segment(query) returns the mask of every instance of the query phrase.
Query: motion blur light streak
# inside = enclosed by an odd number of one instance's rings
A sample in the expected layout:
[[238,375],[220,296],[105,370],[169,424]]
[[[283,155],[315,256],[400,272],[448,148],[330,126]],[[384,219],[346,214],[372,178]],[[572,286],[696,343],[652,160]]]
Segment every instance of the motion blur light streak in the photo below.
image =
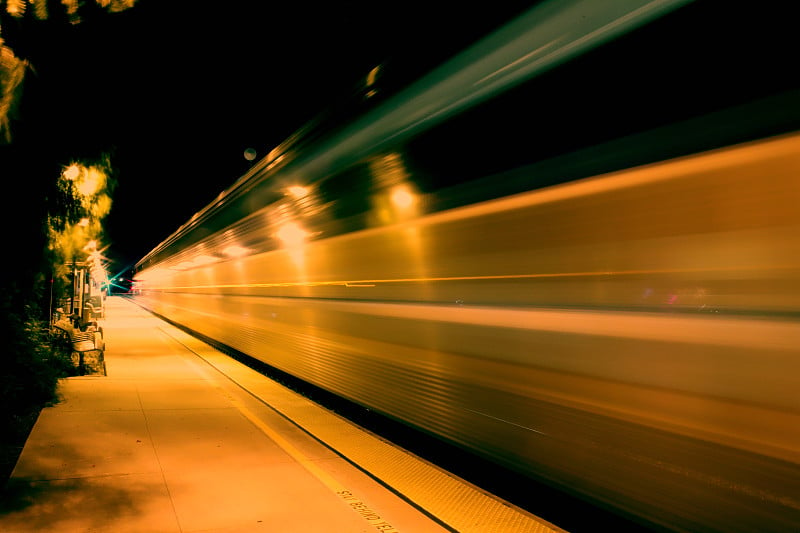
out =
[[220,258],[215,256],[207,255],[202,255],[197,257],[192,261],[193,265],[200,266],[208,265],[209,264],[214,263],[220,260]]
[[307,187],[299,186],[292,186],[287,189],[287,193],[294,198],[299,200],[305,197],[309,194],[309,190]]
[[392,190],[391,195],[392,203],[399,209],[405,210],[411,207],[415,202],[415,196],[405,187],[397,187]]
[[[673,79],[654,77],[653,92],[668,80],[677,87],[703,87],[710,31],[726,30],[712,4],[706,11],[680,2],[547,1],[351,120],[321,135],[298,136],[273,153],[286,161],[263,160],[228,190],[223,202],[210,205],[141,260],[136,267],[144,288],[136,300],[144,307],[210,339],[505,468],[656,528],[683,531],[792,531],[800,529],[800,326],[800,109],[797,88],[770,94],[737,85],[728,97],[693,100],[699,91],[689,90],[683,102],[695,106],[675,119],[658,106],[619,105],[596,120],[596,114],[556,132],[562,113],[592,94],[574,91],[576,80],[591,80],[615,65],[631,65],[593,105],[639,82],[642,54],[655,62],[665,35],[695,39],[679,59],[661,56],[651,70],[668,69]],[[174,270],[204,253],[221,258],[216,263]],[[664,18],[634,33],[643,13]],[[224,251],[235,244],[251,253],[228,259]],[[778,85],[786,71],[760,72]],[[738,33],[755,47],[768,41]]]
[[289,222],[280,227],[276,235],[287,248],[295,248],[303,245],[308,237],[308,233],[300,227],[297,223]]
[[[637,431],[619,429],[632,446],[660,446],[643,428],[669,432],[672,438],[695,439],[727,449],[799,464],[800,417],[795,385],[800,337],[796,323],[768,313],[800,309],[800,246],[798,242],[800,193],[795,176],[800,162],[800,134],[790,136],[600,177],[321,240],[305,242],[306,232],[293,222],[280,237],[288,245],[302,243],[302,264],[282,267],[279,250],[248,256],[244,272],[217,262],[215,279],[231,283],[198,284],[184,278],[154,280],[140,300],[153,310],[249,354],[269,353],[269,363],[302,376],[306,357],[333,365],[325,375],[315,370],[316,383],[381,410],[396,412],[403,403],[403,417],[469,445],[485,441],[484,453],[526,440],[494,425],[508,419],[514,427],[536,427],[542,402],[583,413],[638,426]],[[575,436],[575,428],[542,428],[541,435],[570,445],[526,444],[515,456],[562,458],[548,475],[556,476],[574,460],[566,450],[601,437]],[[428,403],[424,417],[408,410],[408,398],[418,396],[433,381],[443,381],[453,389],[442,389],[448,415],[430,420],[436,408]],[[458,413],[482,412],[495,422],[485,426],[472,420],[470,435],[461,435]],[[706,452],[693,451],[689,469],[693,478],[705,479]],[[267,310],[281,309],[273,323],[245,324],[243,316],[260,317]],[[723,312],[726,316],[662,315],[664,304],[691,313]],[[370,368],[372,385],[355,384],[358,364]],[[672,469],[673,459],[648,459],[655,470]],[[732,481],[730,491],[750,493],[762,490]],[[204,295],[226,295],[214,312]],[[585,307],[572,310],[529,309],[531,305]],[[242,327],[253,327],[245,343],[233,332]],[[765,318],[731,317],[730,313],[766,313]],[[415,247],[405,236],[411,228],[420,236]],[[336,343],[322,354],[317,343],[322,339]],[[462,395],[472,389],[483,391],[473,402]],[[755,468],[753,461],[740,454],[741,468]],[[440,276],[406,276],[422,268]],[[581,476],[593,476],[597,467],[581,466]],[[627,456],[641,470],[640,451]],[[757,179],[769,168],[770,188]],[[616,492],[640,485],[628,479]],[[513,405],[513,419],[502,411],[504,405]],[[617,450],[603,460],[618,463]],[[677,445],[676,451],[692,447],[690,441]],[[584,270],[556,272],[570,265]],[[560,232],[550,231],[557,215]],[[656,210],[648,198],[657,198],[660,208]],[[587,429],[600,423],[586,418]],[[372,276],[385,271],[399,277]],[[382,303],[402,299],[417,303]],[[507,274],[527,269],[540,272]],[[195,308],[205,309],[194,319]]]
[[249,254],[250,250],[240,246],[232,245],[226,247],[222,250],[225,255],[229,257],[235,258],[242,257]]

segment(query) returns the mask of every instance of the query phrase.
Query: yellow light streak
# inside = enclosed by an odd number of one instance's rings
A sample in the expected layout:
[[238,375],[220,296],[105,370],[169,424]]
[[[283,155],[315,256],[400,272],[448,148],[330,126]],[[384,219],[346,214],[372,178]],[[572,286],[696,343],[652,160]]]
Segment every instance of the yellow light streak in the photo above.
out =
[[203,289],[236,288],[306,287],[329,286],[364,287],[392,283],[416,283],[460,281],[503,280],[549,278],[617,276],[658,274],[672,274],[704,273],[725,272],[758,272],[800,269],[800,264],[767,267],[745,268],[737,266],[713,268],[632,270],[615,271],[581,272],[547,273],[503,275],[469,276],[433,277],[357,280],[344,281],[286,282],[231,284],[199,285],[180,286],[166,285],[152,288],[157,289]]
[[234,258],[242,257],[249,254],[251,250],[247,248],[235,245],[227,246],[223,251],[223,253],[228,256]]
[[287,194],[292,197],[296,199],[301,199],[308,195],[310,191],[309,188],[301,186],[292,186],[287,188]]
[[302,245],[305,241],[309,234],[296,223],[291,222],[283,225],[277,233],[277,237],[282,241],[285,246],[290,247],[296,247]]

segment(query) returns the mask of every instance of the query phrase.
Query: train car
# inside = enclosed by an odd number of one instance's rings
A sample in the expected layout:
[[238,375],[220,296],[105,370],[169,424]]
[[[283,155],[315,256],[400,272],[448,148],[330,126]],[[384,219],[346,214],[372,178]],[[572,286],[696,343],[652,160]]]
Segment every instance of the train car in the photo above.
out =
[[798,71],[788,59],[794,43],[786,4],[631,0],[542,1],[414,79],[382,92],[380,67],[364,79],[363,90],[378,94],[374,104],[326,129],[306,128],[271,153],[136,264],[142,291],[133,298],[154,313],[283,371],[489,461],[658,529],[686,531],[798,531],[800,527],[800,116]]

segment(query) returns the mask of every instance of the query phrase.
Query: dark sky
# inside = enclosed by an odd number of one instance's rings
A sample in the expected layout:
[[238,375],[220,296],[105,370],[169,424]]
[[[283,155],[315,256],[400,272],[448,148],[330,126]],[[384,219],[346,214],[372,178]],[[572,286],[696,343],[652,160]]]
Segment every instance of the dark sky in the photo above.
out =
[[115,181],[112,210],[105,222],[107,254],[118,270],[142,257],[249,168],[243,151],[254,148],[260,157],[334,102],[345,99],[375,65],[408,64],[422,72],[535,2],[500,2],[488,7],[478,3],[444,2],[430,4],[410,2],[267,2],[260,0],[225,2],[186,2],[139,0],[132,9],[119,13],[88,9],[79,24],[70,24],[54,9],[48,22],[3,18],[2,35],[17,54],[32,64],[24,89],[24,104],[12,127],[15,145],[43,180],[73,160],[92,161],[108,155]]

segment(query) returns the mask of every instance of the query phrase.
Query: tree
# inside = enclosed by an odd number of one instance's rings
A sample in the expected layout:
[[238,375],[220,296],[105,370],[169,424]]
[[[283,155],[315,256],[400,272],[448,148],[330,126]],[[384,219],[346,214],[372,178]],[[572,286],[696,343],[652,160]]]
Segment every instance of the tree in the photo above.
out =
[[57,197],[49,202],[48,223],[48,250],[49,262],[52,266],[51,284],[51,292],[56,295],[56,301],[63,293],[63,288],[68,285],[69,264],[76,262],[85,262],[89,257],[102,262],[102,220],[110,211],[112,203],[111,197],[113,186],[109,161],[105,159],[99,163],[89,164],[73,163],[66,167],[57,184]]
[[21,129],[18,115],[23,107],[23,91],[29,76],[36,68],[25,46],[16,47],[16,43],[31,43],[19,37],[37,24],[79,24],[84,16],[93,16],[100,12],[118,12],[132,7],[136,0],[97,0],[94,4],[77,0],[0,0],[0,174],[5,197],[10,205],[0,208],[0,226],[3,236],[4,257],[0,264],[0,385],[0,442],[20,437],[20,430],[41,407],[54,399],[57,381],[65,370],[54,360],[48,337],[51,294],[61,278],[55,275],[64,263],[74,259],[83,260],[89,251],[84,249],[88,243],[102,238],[100,222],[110,209],[112,183],[110,165],[107,156],[86,164],[66,164],[62,170],[51,163],[52,155],[43,158],[41,151],[50,151],[56,144],[42,144],[37,136],[29,134],[38,124]]
[[[11,143],[11,121],[21,94],[21,90],[26,73],[35,66],[23,57],[21,58],[3,38],[3,22],[0,16],[0,142]],[[52,17],[54,11],[66,19],[67,23],[79,24],[84,14],[92,9],[93,5],[79,0],[63,0],[59,2],[43,0],[0,0],[0,15],[4,14],[20,23],[32,18],[37,21],[45,21]],[[119,12],[133,7],[137,0],[96,0],[94,7],[110,12]]]

